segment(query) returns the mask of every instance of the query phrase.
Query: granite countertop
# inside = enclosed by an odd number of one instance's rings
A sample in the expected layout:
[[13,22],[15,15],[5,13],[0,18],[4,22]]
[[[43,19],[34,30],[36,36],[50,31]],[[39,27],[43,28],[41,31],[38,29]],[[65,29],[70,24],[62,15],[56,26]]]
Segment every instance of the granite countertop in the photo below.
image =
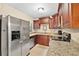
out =
[[31,32],[30,34],[30,38],[31,36],[40,35],[44,35],[55,36],[61,36],[56,33],[48,32]]
[[78,44],[72,40],[71,41],[71,42],[60,41],[52,40],[51,39],[49,49],[47,55],[50,56],[79,56],[79,44]]

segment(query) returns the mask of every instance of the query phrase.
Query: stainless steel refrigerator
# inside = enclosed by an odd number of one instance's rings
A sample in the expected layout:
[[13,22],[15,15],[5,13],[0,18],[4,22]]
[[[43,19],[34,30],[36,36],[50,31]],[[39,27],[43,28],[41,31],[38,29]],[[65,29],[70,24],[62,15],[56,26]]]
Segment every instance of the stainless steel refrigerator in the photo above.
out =
[[0,56],[4,55],[3,56],[9,55],[8,54],[8,25],[7,22],[8,24],[7,17],[2,17],[4,16],[0,15]]
[[1,42],[0,47],[0,53],[1,51],[0,55],[4,56],[8,55],[6,56],[21,56],[24,55],[22,56],[26,55],[26,51],[24,50],[28,49],[23,46],[29,42],[29,21],[25,21],[21,19],[14,17],[11,16],[3,17],[1,15],[0,20],[0,33],[1,31],[0,36],[0,44]]

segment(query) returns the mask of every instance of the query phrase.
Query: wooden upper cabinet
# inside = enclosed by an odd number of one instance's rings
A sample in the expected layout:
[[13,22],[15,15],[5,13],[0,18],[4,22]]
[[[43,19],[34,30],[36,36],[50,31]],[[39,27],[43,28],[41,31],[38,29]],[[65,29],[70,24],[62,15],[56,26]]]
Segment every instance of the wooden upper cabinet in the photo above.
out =
[[54,18],[51,18],[49,21],[49,28],[52,29],[53,29],[53,28],[54,23],[53,25],[54,20],[53,22]]
[[40,20],[34,20],[33,23],[33,28],[36,29],[40,29]]
[[46,17],[42,18],[37,19],[39,20],[34,20],[33,23],[33,28],[36,29],[40,29],[40,26],[43,24],[49,24],[49,19],[50,21],[49,17]]
[[58,16],[56,15],[53,21],[53,25],[55,26],[53,26],[56,30],[58,27]]
[[59,10],[59,16],[63,16],[62,17],[61,21],[62,19],[62,24],[63,28],[67,28],[78,29],[79,27],[79,3],[70,3],[72,4],[68,3],[63,3],[65,4],[62,4]]
[[70,28],[71,25],[70,22],[71,24],[70,20],[71,20],[69,16],[69,5],[68,4],[64,4],[62,7],[62,15],[63,19],[62,17],[63,21],[62,19],[63,23],[63,27],[66,28]]
[[58,28],[58,20],[57,15],[53,17],[49,20],[49,27],[50,29],[54,29]]
[[40,18],[40,24],[48,24],[49,22],[49,17],[43,17],[45,18]]
[[60,26],[63,28],[71,28],[71,22],[69,9],[69,4],[67,3],[64,4],[63,3],[59,11],[59,15],[61,20],[62,25]]
[[79,28],[79,3],[72,3],[71,6],[71,11],[72,13],[71,12],[72,16],[72,28]]

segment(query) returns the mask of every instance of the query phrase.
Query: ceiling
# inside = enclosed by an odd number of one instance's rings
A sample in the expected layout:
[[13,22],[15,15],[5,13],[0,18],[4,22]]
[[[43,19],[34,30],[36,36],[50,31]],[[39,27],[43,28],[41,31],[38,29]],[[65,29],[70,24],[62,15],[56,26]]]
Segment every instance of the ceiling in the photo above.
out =
[[[8,5],[10,5],[15,8],[25,13],[34,18],[37,18],[49,16],[53,15],[57,13],[58,5],[58,3],[8,3]],[[44,8],[44,10],[42,12],[37,10],[39,9],[37,8]]]

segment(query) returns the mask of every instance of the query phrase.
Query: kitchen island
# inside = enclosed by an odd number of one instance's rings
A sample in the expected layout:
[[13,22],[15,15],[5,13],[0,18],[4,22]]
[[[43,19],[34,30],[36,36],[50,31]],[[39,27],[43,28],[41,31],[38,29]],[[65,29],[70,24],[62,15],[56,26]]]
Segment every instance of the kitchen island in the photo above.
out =
[[52,33],[48,32],[31,32],[30,34],[30,38],[34,38],[35,40],[35,44],[39,44],[47,46],[49,46],[49,43],[52,38],[57,37],[61,37],[63,36],[56,34],[58,33],[54,33],[50,32]]

